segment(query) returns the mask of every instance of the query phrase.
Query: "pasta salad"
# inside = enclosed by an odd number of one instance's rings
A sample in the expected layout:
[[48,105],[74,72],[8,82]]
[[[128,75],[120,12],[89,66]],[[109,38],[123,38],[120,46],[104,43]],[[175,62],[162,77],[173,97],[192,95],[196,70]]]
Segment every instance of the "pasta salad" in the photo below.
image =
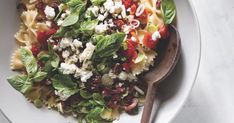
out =
[[17,7],[20,12],[20,26],[19,30],[15,35],[19,48],[13,53],[11,61],[11,69],[20,73],[9,77],[8,80],[12,87],[21,93],[38,108],[46,107],[56,110],[65,115],[71,115],[78,119],[78,123],[98,123],[111,122],[118,119],[122,111],[130,114],[137,114],[139,108],[143,103],[146,90],[144,82],[138,81],[139,76],[144,72],[149,70],[154,64],[157,59],[157,45],[167,39],[170,35],[168,29],[168,25],[172,23],[176,15],[176,10],[173,0],[21,0]]

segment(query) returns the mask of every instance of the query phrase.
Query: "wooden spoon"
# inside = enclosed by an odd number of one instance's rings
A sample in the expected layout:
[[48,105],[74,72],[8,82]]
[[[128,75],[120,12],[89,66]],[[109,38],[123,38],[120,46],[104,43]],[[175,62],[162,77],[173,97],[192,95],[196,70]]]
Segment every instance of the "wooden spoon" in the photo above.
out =
[[148,72],[144,74],[140,77],[141,81],[147,82],[148,84],[148,88],[146,97],[144,105],[144,108],[141,120],[141,123],[149,123],[152,109],[154,101],[156,95],[156,91],[159,83],[167,77],[169,76],[176,64],[179,58],[180,54],[181,46],[179,34],[176,28],[172,25],[169,26],[170,35],[169,39],[164,42],[162,43],[164,43],[158,52],[159,54],[159,62]]

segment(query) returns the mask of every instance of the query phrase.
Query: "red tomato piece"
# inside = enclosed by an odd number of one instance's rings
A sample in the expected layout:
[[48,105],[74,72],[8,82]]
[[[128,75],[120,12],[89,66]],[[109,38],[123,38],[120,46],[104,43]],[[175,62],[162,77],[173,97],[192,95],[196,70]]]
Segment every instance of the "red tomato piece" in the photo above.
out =
[[34,56],[38,56],[37,55],[40,51],[40,46],[36,45],[32,45],[31,50]]
[[156,45],[159,41],[159,39],[155,40],[156,41],[152,40],[152,34],[148,32],[146,32],[143,39],[143,44],[147,47],[153,49],[155,49]]
[[162,39],[167,39],[169,36],[170,35],[169,30],[167,25],[162,25],[164,26],[160,26],[159,31],[160,34]]

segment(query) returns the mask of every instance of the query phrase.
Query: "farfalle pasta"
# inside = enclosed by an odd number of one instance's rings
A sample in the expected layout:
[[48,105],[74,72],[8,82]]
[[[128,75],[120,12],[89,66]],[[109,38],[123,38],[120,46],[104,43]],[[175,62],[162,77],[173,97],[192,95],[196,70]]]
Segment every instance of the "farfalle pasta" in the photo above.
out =
[[80,123],[100,123],[111,122],[120,118],[121,112],[132,114],[138,113],[139,105],[145,96],[146,89],[143,82],[138,81],[140,75],[150,71],[151,66],[154,66],[157,59],[159,44],[167,40],[170,35],[168,25],[172,23],[176,15],[175,6],[173,0],[73,0],[21,0],[18,6],[21,12],[19,17],[21,21],[19,31],[15,34],[15,38],[19,44],[19,48],[13,53],[11,61],[11,69],[19,71],[19,74],[8,78],[8,82],[38,108],[45,107],[56,110],[65,115],[71,115],[78,119]]

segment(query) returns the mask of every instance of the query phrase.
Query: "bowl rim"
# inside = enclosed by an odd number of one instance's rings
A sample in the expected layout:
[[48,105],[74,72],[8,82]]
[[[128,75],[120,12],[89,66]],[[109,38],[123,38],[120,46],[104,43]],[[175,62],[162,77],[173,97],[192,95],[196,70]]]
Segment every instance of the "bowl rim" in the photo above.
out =
[[201,53],[202,49],[201,36],[200,26],[196,10],[194,6],[194,2],[193,4],[192,0],[188,0],[189,5],[192,11],[196,26],[197,29],[196,29],[198,33],[198,38],[199,48],[198,52],[199,50],[198,56],[196,69],[195,76],[194,76],[192,85],[189,89],[189,91],[185,97],[185,99],[184,99],[176,112],[169,121],[169,123],[171,123],[181,111],[183,108],[183,107],[188,99],[190,94],[191,94],[191,92],[196,82],[198,74],[200,69],[201,57],[202,54]]
[[[198,54],[198,58],[196,62],[197,62],[195,75],[193,79],[192,85],[189,89],[189,91],[186,95],[184,100],[183,100],[181,104],[178,108],[178,109],[169,121],[169,123],[171,123],[181,111],[183,108],[183,107],[188,99],[194,86],[197,79],[198,74],[200,69],[201,58],[202,52],[201,54],[202,49],[201,36],[200,26],[196,10],[194,6],[194,2],[193,4],[192,0],[187,0],[190,8],[191,8],[195,22],[196,26],[196,30],[198,33],[198,42],[199,47],[198,52],[199,52]],[[3,111],[0,107],[0,112],[5,120],[6,120],[10,123],[12,123],[12,122]]]

